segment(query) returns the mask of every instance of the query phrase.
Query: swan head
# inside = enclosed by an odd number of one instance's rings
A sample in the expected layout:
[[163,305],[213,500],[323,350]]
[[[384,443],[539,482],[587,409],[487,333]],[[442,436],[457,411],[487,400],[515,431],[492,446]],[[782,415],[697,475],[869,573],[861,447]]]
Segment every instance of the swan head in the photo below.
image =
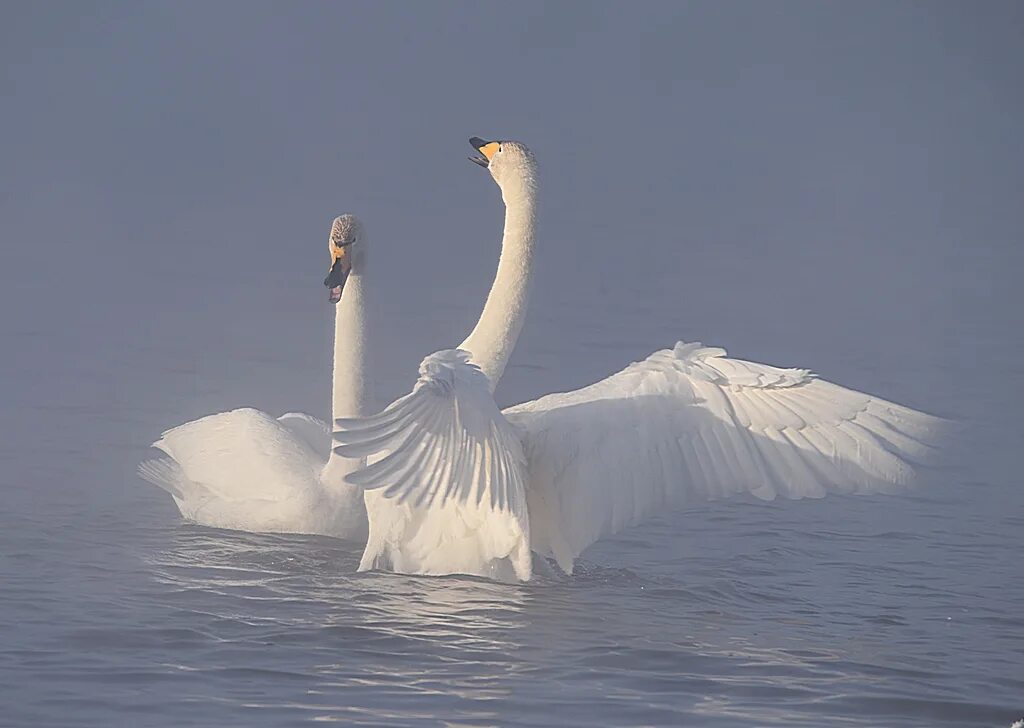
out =
[[362,245],[365,237],[362,224],[354,215],[346,214],[334,218],[328,244],[331,261],[329,272],[323,283],[329,290],[329,301],[335,305],[340,301],[346,280],[353,270],[359,268],[363,257]]
[[509,184],[519,181],[534,185],[536,176],[536,162],[532,153],[526,145],[518,141],[504,140],[488,141],[478,137],[472,137],[469,141],[470,145],[477,150],[479,156],[470,156],[469,159],[489,171],[497,184],[503,189]]

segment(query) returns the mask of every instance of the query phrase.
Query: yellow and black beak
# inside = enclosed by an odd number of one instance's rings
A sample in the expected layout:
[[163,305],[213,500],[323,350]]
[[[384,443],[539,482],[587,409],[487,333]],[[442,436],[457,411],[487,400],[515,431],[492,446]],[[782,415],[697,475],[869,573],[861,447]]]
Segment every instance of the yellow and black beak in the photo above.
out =
[[481,156],[470,156],[469,160],[485,168],[489,166],[491,160],[500,148],[500,143],[496,141],[487,141],[478,137],[472,137],[469,141],[470,145],[479,152]]
[[336,304],[340,301],[343,288],[352,267],[351,260],[350,243],[337,244],[332,241],[330,247],[332,262],[328,275],[324,281],[324,285],[329,288],[329,300],[332,304]]

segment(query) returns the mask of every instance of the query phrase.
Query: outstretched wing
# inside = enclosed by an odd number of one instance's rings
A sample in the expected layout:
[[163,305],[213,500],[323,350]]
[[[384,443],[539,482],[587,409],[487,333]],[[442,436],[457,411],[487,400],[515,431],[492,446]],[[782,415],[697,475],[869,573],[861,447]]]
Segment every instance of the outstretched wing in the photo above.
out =
[[665,505],[718,498],[748,492],[762,499],[820,497],[829,492],[855,493],[892,490],[911,481],[914,465],[930,458],[945,421],[817,378],[806,370],[778,368],[726,357],[725,350],[680,342],[673,350],[663,350],[594,385],[573,392],[555,394],[505,410],[507,419],[521,428],[528,462],[533,549],[555,557],[563,569],[571,570],[573,560],[593,541],[641,522]]
[[519,439],[494,402],[486,376],[469,361],[469,353],[459,350],[443,350],[426,357],[420,366],[418,379],[411,393],[395,401],[380,414],[365,418],[336,419],[335,451],[344,457],[359,458],[387,453],[365,468],[347,476],[346,481],[369,490],[382,488],[385,497],[425,507],[451,499],[525,513],[524,460]]
[[349,483],[368,489],[366,500],[370,532],[360,569],[383,568],[412,573],[468,573],[489,576],[499,575],[509,565],[518,579],[530,578],[529,526],[525,490],[525,464],[520,439],[495,405],[486,376],[470,362],[468,352],[448,349],[428,356],[420,366],[419,377],[411,393],[394,402],[380,414],[366,418],[336,420],[336,453],[349,458],[367,457],[372,464],[345,477]]

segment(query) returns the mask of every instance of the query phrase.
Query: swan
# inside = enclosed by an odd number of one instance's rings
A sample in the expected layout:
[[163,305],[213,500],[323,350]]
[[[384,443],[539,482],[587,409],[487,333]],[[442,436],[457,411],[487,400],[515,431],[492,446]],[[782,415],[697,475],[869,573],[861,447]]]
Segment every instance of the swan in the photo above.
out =
[[819,378],[806,369],[782,368],[729,357],[723,348],[680,342],[591,385],[498,410],[491,393],[520,331],[528,297],[535,229],[533,212],[536,177],[534,157],[522,142],[474,140],[481,155],[473,160],[490,170],[508,206],[499,274],[478,327],[456,350],[439,351],[423,359],[414,389],[374,416],[335,419],[335,452],[353,458],[367,458],[368,465],[346,475],[347,482],[365,489],[370,534],[359,568],[426,574],[463,573],[527,581],[532,575],[531,551],[552,560],[568,575],[581,552],[597,540],[642,522],[667,507],[747,493],[761,499],[819,497],[831,493],[889,492],[912,483],[916,466],[936,455],[947,421]]
[[[140,463],[139,475],[170,493],[185,519],[207,526],[249,531],[313,533],[361,541],[367,536],[367,506],[375,497],[346,482],[345,478],[365,463],[361,457],[348,457],[332,451],[329,426],[305,413],[289,413],[277,418],[250,407],[204,417],[168,430],[152,445],[167,456]],[[504,182],[493,170],[506,198],[506,226],[497,273],[477,324],[462,345],[472,347],[491,387],[500,379],[522,325],[532,259],[535,180],[525,168],[513,170]],[[332,398],[332,419],[363,415],[369,383],[365,313],[367,293],[367,237],[360,221],[354,215],[342,215],[334,221],[329,240],[331,267],[326,281],[332,303],[336,304]],[[501,526],[486,520],[494,515],[485,512],[475,527],[478,532],[502,532]]]
[[[320,534],[355,540],[364,540],[367,529],[363,491],[344,482],[344,477],[362,464],[360,460],[342,457],[332,451],[329,426],[316,418],[302,413],[288,413],[278,418],[250,407],[207,416],[168,430],[152,445],[167,456],[140,463],[139,475],[170,493],[184,518],[203,525],[237,530]],[[332,400],[332,417],[363,415],[367,388],[367,361],[365,320],[368,244],[364,227],[356,217],[347,213],[334,219],[328,243],[332,264],[326,281],[330,301],[335,304]]]

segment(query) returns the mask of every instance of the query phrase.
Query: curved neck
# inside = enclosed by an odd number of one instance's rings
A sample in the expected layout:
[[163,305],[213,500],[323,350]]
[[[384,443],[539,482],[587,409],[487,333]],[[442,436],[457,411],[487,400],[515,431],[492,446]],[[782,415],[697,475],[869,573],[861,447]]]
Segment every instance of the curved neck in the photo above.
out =
[[534,248],[536,183],[532,175],[502,186],[502,195],[506,206],[504,231],[498,269],[482,313],[474,329],[459,347],[470,352],[473,361],[489,379],[492,392],[501,377],[518,338],[524,321],[528,301]]
[[[333,360],[331,430],[336,417],[359,417],[366,413],[367,397],[368,359],[365,320],[366,286],[365,265],[360,265],[359,272],[353,270],[345,283],[341,299],[335,307],[335,322]],[[350,460],[334,453],[332,449],[322,475],[322,480],[329,484],[343,484],[341,478],[362,465],[362,460]]]

